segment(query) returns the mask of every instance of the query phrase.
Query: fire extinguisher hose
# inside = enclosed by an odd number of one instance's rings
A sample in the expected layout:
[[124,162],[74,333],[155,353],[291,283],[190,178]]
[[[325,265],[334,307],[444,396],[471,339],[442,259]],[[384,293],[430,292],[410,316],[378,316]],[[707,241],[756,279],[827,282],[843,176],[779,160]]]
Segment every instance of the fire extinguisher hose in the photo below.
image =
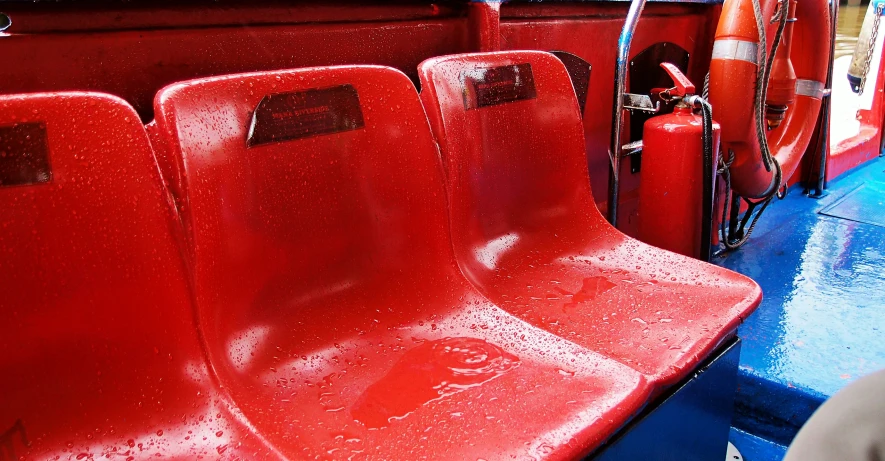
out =
[[704,98],[695,95],[687,97],[685,102],[700,109],[702,117],[703,172],[702,210],[700,243],[700,260],[709,261],[711,257],[713,222],[715,178],[714,161],[715,155],[714,151],[712,107]]

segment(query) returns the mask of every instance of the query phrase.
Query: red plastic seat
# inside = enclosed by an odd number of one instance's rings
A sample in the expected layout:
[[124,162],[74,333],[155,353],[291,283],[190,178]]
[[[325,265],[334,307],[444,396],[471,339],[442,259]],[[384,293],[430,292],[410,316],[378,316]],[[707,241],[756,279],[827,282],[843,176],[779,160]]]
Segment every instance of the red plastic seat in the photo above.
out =
[[[525,323],[488,302],[461,276],[451,248],[441,164],[414,85],[401,72],[385,67],[351,66],[246,74],[197,80],[167,87],[155,99],[156,127],[174,154],[183,159],[199,316],[213,366],[247,419],[281,451],[294,458],[438,459],[571,458],[587,453],[624,424],[648,400],[648,389],[640,373]],[[253,113],[264,98],[272,109],[253,120]]]
[[515,51],[448,56],[431,59],[419,65],[422,98],[444,159],[456,257],[468,278],[493,302],[522,319],[635,368],[660,387],[672,384],[686,375],[736,329],[761,300],[761,290],[752,280],[739,274],[646,245],[620,233],[605,221],[594,204],[588,179],[581,117],[567,71],[555,57],[544,52]]
[[0,321],[0,459],[128,459],[154,457],[169,459],[273,457],[273,452],[246,428],[223,394],[216,391],[197,335],[183,262],[173,229],[176,222],[138,115],[122,99],[94,93],[56,93],[0,97]]

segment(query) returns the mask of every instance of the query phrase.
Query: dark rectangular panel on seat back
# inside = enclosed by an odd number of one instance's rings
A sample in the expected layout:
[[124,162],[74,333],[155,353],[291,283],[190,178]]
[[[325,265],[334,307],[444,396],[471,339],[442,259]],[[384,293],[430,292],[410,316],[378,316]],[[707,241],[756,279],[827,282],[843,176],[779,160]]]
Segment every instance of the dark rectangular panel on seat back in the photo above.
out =
[[[567,71],[554,56],[544,52],[524,51],[437,58],[426,61],[419,69],[422,86],[422,98],[429,114],[445,161],[451,193],[453,226],[466,225],[469,233],[481,233],[483,238],[501,236],[514,227],[530,232],[588,222],[582,201],[590,194],[580,113]],[[434,63],[444,59],[445,63],[435,70]]]
[[[587,172],[581,116],[569,76],[561,62],[551,54],[537,51],[511,51],[507,52],[457,55],[430,59],[419,66],[423,101],[440,148],[446,170],[455,250],[468,252],[459,262],[468,264],[467,271],[475,275],[490,269],[487,257],[473,258],[469,253],[484,252],[500,247],[543,245],[545,241],[565,237],[569,229],[580,228],[590,230],[602,224],[603,219],[593,204]],[[482,267],[470,268],[475,258]],[[505,251],[492,251],[497,255],[505,255]],[[520,242],[512,241],[516,233]]]
[[174,218],[143,128],[135,111],[119,98],[95,93],[50,93],[0,97],[0,172],[17,171],[19,181],[0,184],[0,365],[0,450],[12,459],[125,455],[176,457],[218,456],[217,447],[230,445],[231,452],[249,457],[264,449],[248,450],[248,436],[237,423],[232,423],[227,408],[212,387],[194,325],[190,295],[178,245],[173,234]]

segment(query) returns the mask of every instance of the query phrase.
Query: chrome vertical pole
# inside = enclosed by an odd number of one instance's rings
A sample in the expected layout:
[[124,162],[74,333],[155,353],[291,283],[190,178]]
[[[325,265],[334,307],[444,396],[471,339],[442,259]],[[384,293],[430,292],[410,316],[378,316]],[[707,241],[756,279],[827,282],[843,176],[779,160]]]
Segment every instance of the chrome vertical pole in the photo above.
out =
[[821,133],[819,134],[820,144],[820,153],[819,176],[814,196],[822,196],[826,187],[826,167],[829,149],[831,125],[830,124],[832,101],[832,94],[833,70],[835,54],[837,23],[839,4],[839,0],[830,0],[830,16],[831,22],[830,39],[829,62],[825,90],[830,94],[825,94],[821,115]]
[[624,104],[623,96],[626,89],[626,74],[631,44],[637,24],[647,0],[632,0],[625,22],[618,41],[617,60],[614,81],[614,94],[611,139],[609,152],[610,160],[610,168],[607,213],[608,220],[612,225],[617,226],[619,192],[619,176],[622,151],[621,137],[623,120]]
[[830,10],[829,12],[831,21],[830,39],[829,62],[822,101],[820,120],[820,132],[818,136],[818,141],[816,146],[819,152],[819,165],[818,178],[813,191],[809,189],[808,196],[812,198],[820,198],[824,196],[824,190],[826,187],[826,167],[829,149],[831,125],[830,125],[832,98],[833,67],[834,63],[836,40],[837,21],[839,6],[839,0],[830,0],[829,4]]

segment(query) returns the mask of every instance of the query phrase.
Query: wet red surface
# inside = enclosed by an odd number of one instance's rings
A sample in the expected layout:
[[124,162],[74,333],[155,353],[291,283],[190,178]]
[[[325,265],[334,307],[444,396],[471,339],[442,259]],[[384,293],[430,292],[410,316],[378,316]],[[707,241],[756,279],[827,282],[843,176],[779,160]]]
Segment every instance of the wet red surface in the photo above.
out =
[[351,412],[355,419],[370,428],[386,427],[392,418],[402,418],[428,403],[480,385],[505,373],[519,365],[519,359],[494,345],[475,338],[445,338],[421,344],[405,353],[388,373],[380,380],[368,387],[358,399]]
[[[439,57],[423,62],[419,69],[423,100],[442,153],[447,176],[453,243],[463,272],[490,300],[523,320],[624,363],[645,374],[658,390],[674,383],[686,375],[740,324],[762,299],[758,286],[749,278],[693,259],[658,249],[625,236],[607,223],[596,208],[587,177],[582,122],[569,76],[560,62],[548,53],[521,51]],[[538,97],[475,110],[464,110],[460,76],[479,68],[513,65],[530,62]],[[562,293],[560,300],[548,295]]]
[[[183,218],[191,247],[200,324],[217,377],[257,432],[289,457],[404,459],[526,456],[564,460],[586,454],[620,427],[649,400],[651,390],[639,372],[528,324],[489,302],[464,279],[451,250],[442,167],[413,83],[396,70],[376,67],[344,67],[275,72],[207,79],[169,87],[157,97],[156,137],[165,139],[171,158],[183,159]],[[364,122],[363,128],[247,148],[246,140],[251,113],[265,94],[330,87],[351,84],[358,94]]]

